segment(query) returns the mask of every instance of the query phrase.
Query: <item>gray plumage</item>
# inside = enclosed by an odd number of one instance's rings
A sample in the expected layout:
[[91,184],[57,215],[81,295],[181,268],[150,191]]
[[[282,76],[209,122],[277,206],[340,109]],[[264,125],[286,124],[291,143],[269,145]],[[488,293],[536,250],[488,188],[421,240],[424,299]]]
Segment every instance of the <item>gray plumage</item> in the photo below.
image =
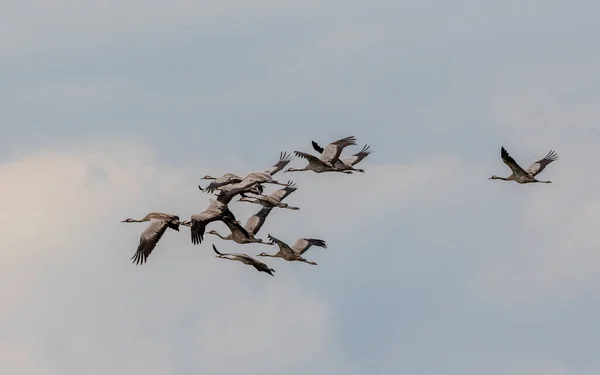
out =
[[558,156],[555,151],[551,150],[545,157],[535,162],[526,169],[523,169],[509,154],[504,147],[501,147],[501,157],[503,161],[512,171],[511,175],[505,178],[494,175],[488,179],[497,179],[507,181],[514,181],[521,184],[532,183],[551,183],[551,181],[541,181],[534,178],[545,169],[548,164],[558,159]]
[[[334,169],[337,171],[344,171],[348,170],[351,171],[364,173],[364,169],[354,168],[354,165],[358,164],[361,161],[371,153],[372,151],[369,150],[370,145],[365,145],[361,151],[357,153],[343,159],[338,158],[333,164]],[[324,153],[324,149],[317,143],[315,141],[311,141],[314,150],[320,153]]]
[[146,229],[142,232],[136,252],[131,258],[135,264],[144,264],[149,256],[155,248],[158,242],[164,234],[167,228],[170,228],[176,231],[179,231],[179,226],[182,224],[179,220],[179,216],[164,213],[154,212],[148,214],[140,220],[129,218],[122,221],[127,223],[140,222],[145,222],[150,221],[150,223]]
[[208,234],[216,235],[217,236],[224,240],[232,240],[238,244],[261,243],[269,244],[268,242],[264,242],[262,239],[256,238],[253,233],[248,232],[245,228],[240,225],[239,221],[233,220],[222,220],[227,225],[231,232],[228,236],[222,236],[221,234],[214,230],[209,231]]
[[313,147],[321,153],[318,157],[304,152],[294,151],[295,155],[308,161],[308,163],[305,167],[300,169],[292,168],[287,169],[286,172],[305,171],[312,171],[316,173],[333,172],[352,173],[351,171],[345,170],[337,170],[334,166],[344,148],[352,145],[356,145],[356,141],[354,136],[349,136],[330,143],[324,148],[322,148],[313,141]]
[[280,152],[280,157],[278,162],[272,166],[262,171],[261,173],[265,173],[270,175],[271,176],[275,175],[277,173],[290,163],[291,159],[291,155],[287,154],[287,152]]
[[319,158],[326,163],[334,164],[336,160],[338,160],[340,155],[344,148],[349,146],[356,145],[356,140],[354,136],[350,136],[338,140],[328,144],[323,150]]
[[349,171],[339,171],[335,169],[331,163],[325,162],[318,157],[308,153],[298,151],[294,151],[295,155],[308,161],[308,164],[303,168],[288,168],[285,172],[310,171],[317,173],[334,172],[338,172],[350,174],[353,172]]
[[272,193],[267,196],[263,195],[259,195],[255,197],[241,197],[238,201],[254,203],[259,204],[265,207],[273,207],[284,208],[293,210],[297,210],[300,208],[291,206],[281,201],[292,193],[297,190],[295,183],[289,180],[285,188],[279,189]]
[[211,198],[209,206],[206,210],[198,214],[192,215],[190,221],[182,223],[181,225],[190,226],[191,238],[192,243],[195,245],[201,244],[203,240],[206,227],[209,223],[216,221],[236,220],[235,217],[226,204],[223,203]]
[[310,238],[299,238],[290,248],[301,255],[305,253],[309,249],[314,246],[320,247],[326,249],[327,247],[325,240]]
[[232,173],[228,173],[216,178],[209,175],[202,177],[202,179],[213,180],[206,188],[202,188],[199,184],[198,186],[200,190],[206,192],[211,193],[219,189],[224,186],[230,185],[241,182],[243,178]]
[[269,267],[264,263],[246,254],[241,254],[237,253],[233,254],[229,253],[220,253],[217,249],[213,243],[213,249],[215,253],[218,253],[216,257],[224,259],[238,261],[247,265],[253,266],[257,270],[260,272],[264,272],[269,274],[269,275],[273,276],[274,269]]
[[[284,242],[274,237],[269,234],[268,238],[271,242],[279,247],[279,251],[274,254],[269,254],[262,252],[257,256],[268,257],[278,257],[283,259],[287,261],[298,261],[306,263],[313,265],[317,265],[317,263],[308,260],[302,257],[301,250],[296,250],[288,245]],[[302,245],[298,245],[298,249],[302,249]],[[303,250],[305,251],[309,248],[307,247]]]
[[244,228],[249,234],[256,235],[263,225],[265,221],[267,216],[272,212],[273,207],[262,207],[258,212],[253,215],[249,217],[244,226]]

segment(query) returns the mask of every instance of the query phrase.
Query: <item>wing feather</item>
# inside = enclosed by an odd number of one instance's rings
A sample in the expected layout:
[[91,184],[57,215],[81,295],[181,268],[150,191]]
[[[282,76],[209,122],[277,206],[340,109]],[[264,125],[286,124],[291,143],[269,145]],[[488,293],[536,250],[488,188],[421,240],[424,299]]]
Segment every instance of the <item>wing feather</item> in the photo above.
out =
[[351,137],[346,137],[333,142],[327,145],[324,150],[321,154],[321,159],[326,162],[334,163],[339,157],[343,149],[348,146],[356,145],[356,140],[354,136],[349,136]]
[[272,166],[262,171],[262,173],[266,173],[272,176],[283,169],[283,168],[289,164],[292,159],[291,160],[291,155],[284,151],[280,153],[280,157],[278,162]]
[[148,256],[150,255],[165,232],[168,226],[170,221],[164,220],[156,221],[152,221],[142,233],[140,237],[140,241],[136,253],[131,258],[135,264],[144,264],[147,260]]
[[298,151],[294,151],[295,155],[301,158],[307,159],[306,160],[310,163],[321,165],[327,167],[327,166],[322,160],[315,156],[310,154]]
[[545,157],[535,162],[526,169],[526,172],[530,173],[531,175],[535,176],[542,172],[546,167],[547,165],[556,160],[558,160],[558,156],[556,152],[554,150],[550,150]]
[[277,244],[277,247],[278,245],[280,251],[284,253],[289,255],[294,256],[295,252],[294,250],[289,247],[286,243],[268,234],[268,239],[273,243]]
[[508,153],[504,147],[502,147],[501,150],[501,157],[503,161],[512,171],[514,175],[518,178],[520,177],[529,175]]
[[325,240],[310,238],[298,238],[294,244],[291,248],[295,251],[299,253],[301,255],[305,253],[310,247],[315,246],[325,248],[327,248]]

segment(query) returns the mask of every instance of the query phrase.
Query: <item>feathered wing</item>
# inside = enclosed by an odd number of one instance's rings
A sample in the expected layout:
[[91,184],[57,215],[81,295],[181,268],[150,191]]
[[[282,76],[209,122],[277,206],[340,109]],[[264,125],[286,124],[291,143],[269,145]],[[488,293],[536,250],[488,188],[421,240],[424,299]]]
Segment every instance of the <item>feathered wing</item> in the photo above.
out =
[[547,165],[556,160],[558,160],[558,156],[554,150],[550,150],[547,155],[543,158],[535,162],[526,169],[526,173],[527,172],[534,176],[534,177],[540,173],[545,169]]
[[140,241],[136,252],[131,258],[135,264],[144,264],[147,260],[148,257],[154,249],[166,230],[169,225],[169,221],[165,220],[159,221],[152,221],[148,226],[142,233],[140,237]]
[[263,225],[267,217],[270,213],[274,207],[264,207],[249,218],[243,228],[249,233],[256,235]]
[[503,161],[512,171],[515,176],[515,177],[519,178],[520,177],[529,175],[508,153],[504,147],[502,147],[501,150],[501,157]]
[[344,163],[353,166],[359,163],[360,162],[369,155],[369,154],[373,152],[369,150],[370,146],[369,145],[365,145],[361,151],[344,159],[343,160]]
[[287,254],[293,256],[295,252],[284,242],[268,234],[268,239],[273,243],[277,244],[277,245],[282,253]]
[[263,188],[259,180],[251,176],[245,178],[241,182],[231,185],[229,185],[221,189],[221,191],[217,198],[218,201],[222,203],[227,204],[237,195],[249,192],[255,193],[262,194]]
[[253,266],[256,270],[270,274],[272,276],[274,276],[272,272],[275,272],[275,270],[269,267],[264,263],[254,258],[253,258],[246,254],[238,254],[220,253],[217,249],[214,243],[212,246],[215,253],[216,253],[223,259],[238,261]]
[[320,154],[325,150],[319,145],[319,144],[314,141],[311,141],[313,149]]
[[297,190],[296,184],[292,181],[288,181],[287,186],[281,189],[279,189],[268,195],[270,196],[267,196],[278,200],[281,201],[292,193]]
[[308,162],[312,162],[314,164],[319,164],[323,166],[328,167],[322,160],[315,156],[310,154],[298,151],[294,151],[295,155],[301,158],[305,158]]
[[223,220],[224,223],[228,226],[232,233],[232,235],[237,231],[241,233],[244,237],[251,238],[255,237],[251,234],[235,220]]
[[268,174],[272,176],[283,169],[286,166],[290,163],[291,159],[291,155],[286,152],[280,152],[280,157],[278,162],[272,166],[262,171],[262,173],[264,173]]
[[296,242],[292,245],[291,249],[297,252],[301,255],[305,253],[310,247],[315,246],[325,248],[327,248],[325,240],[310,238],[300,238],[296,240]]
[[203,241],[206,227],[211,222],[221,220],[236,220],[234,215],[229,209],[227,205],[217,200],[211,198],[209,206],[206,210],[199,214],[192,215],[191,218],[192,223],[190,229],[192,243],[195,245],[199,244]]
[[331,143],[326,146],[321,154],[321,159],[324,161],[329,162],[333,164],[339,157],[343,149],[348,146],[356,145],[356,140],[354,136],[343,138]]
[[212,193],[216,190],[228,185],[236,184],[242,181],[242,178],[232,173],[227,173],[217,178],[213,181],[204,189],[199,186],[200,189],[205,192]]
[[192,223],[190,228],[191,238],[192,244],[196,245],[201,244],[204,239],[205,230],[208,223],[208,221],[204,221],[194,220],[192,217]]

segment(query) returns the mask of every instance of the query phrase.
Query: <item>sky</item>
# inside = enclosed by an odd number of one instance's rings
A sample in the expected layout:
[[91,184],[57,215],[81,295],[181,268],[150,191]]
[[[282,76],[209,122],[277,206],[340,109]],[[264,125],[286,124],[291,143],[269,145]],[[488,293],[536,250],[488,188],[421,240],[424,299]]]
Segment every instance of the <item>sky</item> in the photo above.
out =
[[[599,4],[589,1],[374,1],[167,1],[7,1],[0,2],[0,267],[0,373],[20,375],[137,374],[252,374],[587,375],[599,374],[600,242],[597,233],[600,204],[599,145],[600,139],[600,52],[597,46]],[[245,174],[272,166],[283,150],[312,152],[311,139],[324,144],[353,134],[358,144],[345,150],[348,155],[369,144],[374,152],[360,164],[366,174],[278,173],[275,177],[299,186],[285,201],[301,210],[273,210],[258,237],[270,234],[289,243],[302,236],[326,239],[328,249],[312,248],[304,255],[318,266],[267,258],[275,278],[238,263],[214,258],[213,243],[222,251],[255,254],[273,249],[259,244],[238,245],[208,235],[203,245],[192,246],[187,228],[166,233],[144,267],[130,263],[145,224],[122,224],[121,220],[159,210],[186,218],[207,208],[209,195],[197,191],[203,175]],[[554,183],[522,185],[487,178],[511,174],[500,158],[501,145],[525,168],[553,148],[560,157],[538,176]],[[261,207],[236,201],[230,208],[242,222]],[[289,166],[302,168],[304,161],[295,158]],[[210,226],[226,234],[222,222]]]

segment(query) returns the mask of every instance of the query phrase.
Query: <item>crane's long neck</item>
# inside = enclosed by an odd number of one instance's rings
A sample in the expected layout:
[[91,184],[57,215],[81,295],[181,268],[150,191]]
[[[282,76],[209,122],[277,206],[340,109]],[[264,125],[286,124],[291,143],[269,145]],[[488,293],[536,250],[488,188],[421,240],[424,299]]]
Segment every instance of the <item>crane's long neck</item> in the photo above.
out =
[[130,219],[125,220],[124,222],[135,223],[137,223],[146,222],[150,220],[149,218],[135,219],[130,218]]
[[243,202],[258,203],[258,200],[256,198],[244,197],[239,200]]
[[215,231],[216,232],[211,232],[216,235],[222,239],[225,240],[230,240],[232,239],[232,235],[231,234],[225,237],[224,237],[219,233]]

